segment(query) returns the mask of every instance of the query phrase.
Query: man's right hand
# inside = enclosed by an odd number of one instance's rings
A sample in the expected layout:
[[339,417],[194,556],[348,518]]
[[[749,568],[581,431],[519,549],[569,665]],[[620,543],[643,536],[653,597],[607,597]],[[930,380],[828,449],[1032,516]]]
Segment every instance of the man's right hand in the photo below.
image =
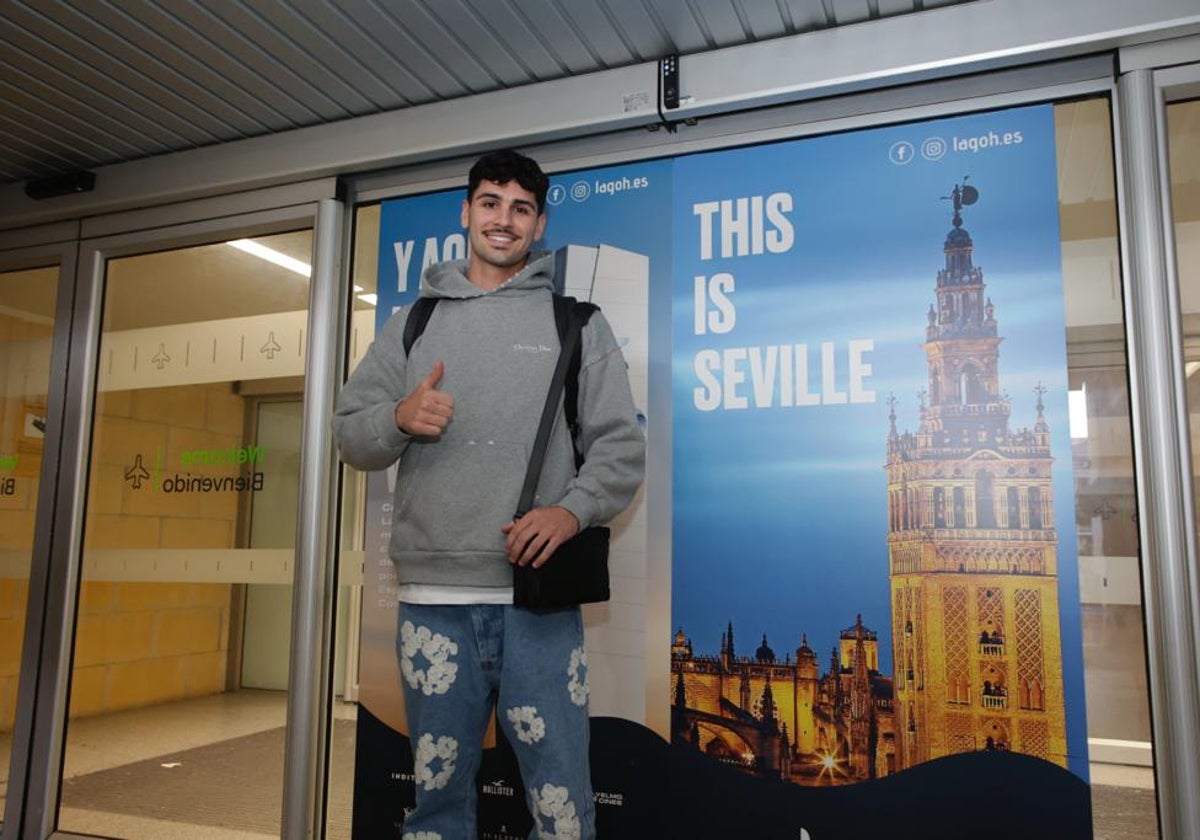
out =
[[396,426],[405,433],[415,437],[437,437],[445,430],[453,416],[453,396],[438,390],[444,374],[444,363],[440,360],[436,360],[431,372],[410,394],[398,403],[394,412]]

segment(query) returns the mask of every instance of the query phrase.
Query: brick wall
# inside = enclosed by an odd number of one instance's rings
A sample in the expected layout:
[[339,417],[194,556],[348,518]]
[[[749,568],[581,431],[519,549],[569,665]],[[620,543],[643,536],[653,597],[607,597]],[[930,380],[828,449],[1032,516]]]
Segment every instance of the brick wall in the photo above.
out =
[[26,414],[42,414],[44,406],[51,327],[25,318],[0,316],[0,731],[11,728],[14,716],[28,588],[29,570],[42,444],[35,434],[26,434]]
[[[197,450],[224,450],[242,444],[243,402],[226,383],[106,393],[99,394],[85,529],[85,551],[143,549],[236,548],[239,493],[162,493],[161,480],[176,473],[237,475],[237,466],[183,467],[180,453]],[[86,571],[80,593],[70,707],[71,716],[87,715],[224,691],[229,634],[231,585],[179,582],[176,570],[160,565],[150,580],[138,582],[90,580]],[[0,579],[0,727],[11,728],[27,582]],[[32,500],[16,520],[0,520],[1,547],[28,547],[32,540]],[[125,478],[137,455],[151,476],[137,489]],[[0,517],[15,512],[0,509]]]

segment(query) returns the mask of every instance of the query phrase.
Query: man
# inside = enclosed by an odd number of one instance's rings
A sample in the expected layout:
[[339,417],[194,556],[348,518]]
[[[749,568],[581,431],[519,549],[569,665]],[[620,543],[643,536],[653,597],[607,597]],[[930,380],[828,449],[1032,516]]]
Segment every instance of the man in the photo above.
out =
[[578,443],[584,461],[576,474],[572,437],[560,408],[531,511],[513,523],[532,445],[560,347],[552,306],[554,254],[530,252],[545,230],[548,180],[534,161],[513,151],[485,154],[471,169],[460,221],[468,232],[470,257],[429,267],[420,294],[441,299],[408,355],[402,344],[407,308],[390,318],[339,396],[333,426],[343,460],[362,470],[380,470],[399,460],[389,552],[397,570],[400,592],[398,651],[416,778],[416,807],[404,825],[404,840],[474,840],[476,834],[476,774],[481,760],[483,735],[492,710],[517,756],[539,837],[594,838],[594,809],[588,765],[587,671],[579,607],[534,612],[512,606],[511,565],[542,564],[579,529],[609,521],[630,502],[643,477],[644,447],[623,358],[605,318],[597,311],[583,328],[578,407]]

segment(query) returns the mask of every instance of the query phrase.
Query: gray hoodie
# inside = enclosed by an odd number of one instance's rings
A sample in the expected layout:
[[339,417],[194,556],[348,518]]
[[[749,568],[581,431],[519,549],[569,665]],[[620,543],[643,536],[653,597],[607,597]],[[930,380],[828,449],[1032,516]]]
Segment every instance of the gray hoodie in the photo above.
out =
[[[401,583],[485,586],[512,585],[502,528],[514,514],[559,347],[551,300],[554,255],[534,254],[523,270],[491,293],[466,279],[466,260],[431,265],[423,276],[421,295],[442,298],[407,359],[402,339],[409,307],[402,308],[389,319],[339,395],[332,425],[342,460],[360,470],[382,470],[399,460],[389,550]],[[603,314],[595,312],[583,330],[578,409],[583,465],[576,476],[570,435],[560,408],[533,506],[559,505],[571,511],[583,528],[608,521],[628,505],[643,479],[644,440],[631,395],[625,361]],[[429,374],[438,358],[446,365],[440,389],[454,396],[454,415],[441,439],[413,438],[395,427],[394,407]]]

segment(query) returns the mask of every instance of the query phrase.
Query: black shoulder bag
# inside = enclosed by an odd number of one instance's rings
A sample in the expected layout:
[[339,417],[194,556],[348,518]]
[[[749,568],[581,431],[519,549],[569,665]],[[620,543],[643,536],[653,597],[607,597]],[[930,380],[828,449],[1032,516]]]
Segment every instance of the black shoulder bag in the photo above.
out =
[[[533,609],[554,608],[609,600],[610,594],[608,568],[609,529],[601,525],[584,529],[563,544],[538,569],[530,565],[513,567],[514,605]],[[567,298],[563,304],[568,311],[560,354],[551,383],[530,458],[524,484],[514,519],[519,519],[531,509],[535,490],[541,471],[547,446],[557,413],[558,402],[573,356],[577,356],[582,323],[573,300]]]

